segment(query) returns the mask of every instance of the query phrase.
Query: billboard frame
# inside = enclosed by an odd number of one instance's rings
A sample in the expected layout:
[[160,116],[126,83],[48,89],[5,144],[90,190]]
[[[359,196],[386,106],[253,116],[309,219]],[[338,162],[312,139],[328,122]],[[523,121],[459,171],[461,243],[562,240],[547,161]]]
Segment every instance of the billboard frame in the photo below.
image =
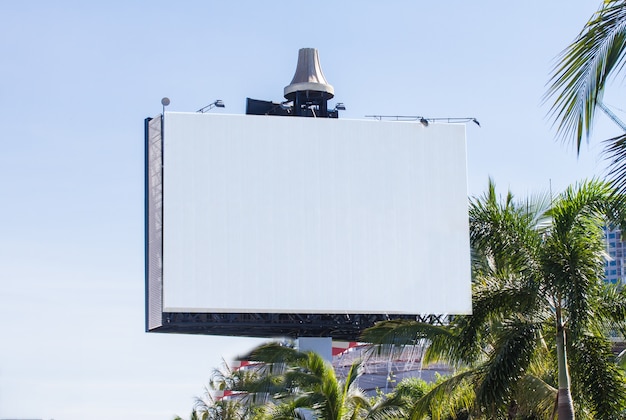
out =
[[442,324],[447,322],[448,316],[444,314],[352,314],[286,313],[262,313],[240,312],[233,313],[181,312],[163,312],[163,140],[163,114],[152,118],[146,118],[144,123],[145,137],[145,280],[146,286],[145,301],[145,323],[147,332],[174,333],[226,336],[268,337],[330,337],[340,340],[357,341],[362,331],[380,321],[396,319],[411,320],[433,324]]

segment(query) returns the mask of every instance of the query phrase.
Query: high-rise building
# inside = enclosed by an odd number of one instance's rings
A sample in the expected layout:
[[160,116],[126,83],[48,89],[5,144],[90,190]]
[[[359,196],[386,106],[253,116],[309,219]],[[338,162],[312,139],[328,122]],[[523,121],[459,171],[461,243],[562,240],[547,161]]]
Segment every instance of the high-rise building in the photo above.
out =
[[604,229],[606,246],[606,250],[608,257],[605,266],[605,282],[612,284],[620,284],[624,283],[625,273],[624,274],[625,261],[623,236],[620,229],[605,227]]

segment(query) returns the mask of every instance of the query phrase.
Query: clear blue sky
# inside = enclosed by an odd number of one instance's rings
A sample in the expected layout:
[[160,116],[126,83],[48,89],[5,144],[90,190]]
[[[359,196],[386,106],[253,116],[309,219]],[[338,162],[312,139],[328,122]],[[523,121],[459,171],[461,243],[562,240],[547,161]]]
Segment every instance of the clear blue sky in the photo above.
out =
[[[509,187],[519,196],[546,191],[551,183],[554,192],[584,178],[603,175],[600,140],[619,133],[619,129],[602,115],[589,146],[584,146],[579,160],[571,146],[556,142],[541,101],[554,56],[569,43],[601,1],[566,0],[511,2],[481,1],[395,1],[289,2],[223,1],[0,2],[0,121],[2,125],[0,166],[0,418],[157,420],[189,415],[194,396],[201,394],[213,368],[260,342],[252,339],[145,334],[144,327],[143,119],[161,112],[160,98],[169,96],[171,111],[194,111],[220,97],[226,104],[225,113],[243,114],[246,97],[279,101],[294,72],[299,47],[317,47],[326,78],[335,88],[336,100],[347,104],[342,118],[361,118],[369,114],[477,118],[483,126],[467,125],[469,196],[482,193],[491,174],[503,193]],[[623,108],[623,86],[615,84],[605,98],[607,104]]]

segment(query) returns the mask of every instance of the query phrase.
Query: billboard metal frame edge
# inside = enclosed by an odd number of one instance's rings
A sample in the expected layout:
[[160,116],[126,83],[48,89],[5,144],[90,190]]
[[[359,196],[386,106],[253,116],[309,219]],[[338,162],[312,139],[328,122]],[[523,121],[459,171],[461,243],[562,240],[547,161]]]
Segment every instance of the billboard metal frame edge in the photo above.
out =
[[[448,314],[421,314],[409,315],[365,314],[265,313],[209,313],[163,312],[162,263],[159,268],[160,273],[153,273],[152,259],[160,257],[162,262],[163,243],[159,248],[161,256],[155,256],[150,245],[151,238],[154,233],[150,222],[158,219],[163,221],[163,190],[160,191],[160,197],[156,198],[151,184],[154,159],[150,154],[155,148],[151,141],[151,121],[159,119],[159,133],[155,133],[160,141],[158,149],[160,166],[157,170],[160,178],[163,173],[163,140],[164,114],[151,118],[146,118],[144,122],[145,138],[145,173],[144,215],[145,253],[145,331],[150,332],[226,336],[240,336],[265,338],[288,337],[293,338],[309,336],[314,337],[330,337],[340,340],[355,341],[359,339],[362,331],[380,321],[399,319],[413,320],[438,325],[447,323],[449,318]],[[159,309],[161,319],[152,319],[154,309]],[[158,274],[158,286],[151,281],[153,274]],[[161,200],[160,206],[150,205],[155,198]],[[151,214],[151,210],[157,210],[161,214]],[[163,241],[162,230],[158,240]]]

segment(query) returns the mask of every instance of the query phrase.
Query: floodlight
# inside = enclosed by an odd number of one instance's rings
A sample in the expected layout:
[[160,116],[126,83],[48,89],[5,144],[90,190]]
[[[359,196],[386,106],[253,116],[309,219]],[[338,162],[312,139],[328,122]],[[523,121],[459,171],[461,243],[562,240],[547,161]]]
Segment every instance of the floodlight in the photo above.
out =
[[219,99],[200,109],[196,112],[203,113],[215,107],[224,108],[225,106],[224,102],[220,99]]

